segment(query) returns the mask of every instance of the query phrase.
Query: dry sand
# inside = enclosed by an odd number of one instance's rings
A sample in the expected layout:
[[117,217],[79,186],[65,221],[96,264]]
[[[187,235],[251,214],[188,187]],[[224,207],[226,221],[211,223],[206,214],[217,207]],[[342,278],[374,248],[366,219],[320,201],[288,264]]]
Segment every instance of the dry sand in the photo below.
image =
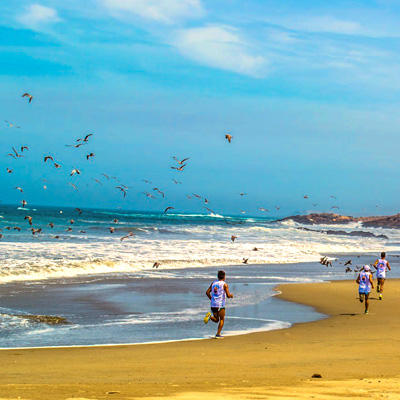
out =
[[[383,301],[378,301],[376,293],[372,294],[370,315],[363,315],[363,306],[357,301],[357,286],[354,281],[313,284],[281,285],[282,299],[309,305],[332,317],[320,321],[295,325],[290,329],[231,337],[220,340],[208,340],[149,345],[16,350],[0,350],[0,399],[132,399],[147,397],[152,399],[163,397],[179,400],[219,398],[217,399],[348,399],[361,398],[384,399],[400,399],[400,280],[388,280]],[[310,379],[314,373],[322,374],[322,379]]]

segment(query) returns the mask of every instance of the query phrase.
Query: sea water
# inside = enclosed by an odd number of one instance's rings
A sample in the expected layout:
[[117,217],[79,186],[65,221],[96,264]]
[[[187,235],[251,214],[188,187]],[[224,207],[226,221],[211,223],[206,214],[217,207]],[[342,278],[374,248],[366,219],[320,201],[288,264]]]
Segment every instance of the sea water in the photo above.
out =
[[[2,206],[0,222],[4,236],[1,241],[0,278],[0,347],[22,347],[141,343],[211,337],[217,327],[211,322],[206,326],[202,320],[210,305],[205,293],[220,267],[226,271],[228,284],[235,297],[228,301],[225,334],[237,334],[290,327],[294,323],[324,318],[311,308],[282,301],[276,298],[275,288],[279,283],[328,281],[334,279],[356,278],[354,273],[348,274],[344,272],[343,262],[352,256],[354,265],[374,261],[383,248],[393,255],[400,250],[400,234],[395,230],[367,229],[371,232],[388,235],[389,240],[373,238],[335,236],[301,230],[298,225],[290,222],[276,223],[266,218],[186,214],[160,214],[114,210],[83,210],[81,215],[74,209],[33,207],[28,210]],[[66,325],[50,326],[36,323],[16,315],[23,314],[62,316],[70,322]],[[339,259],[331,269],[317,263],[320,256],[338,254]],[[43,229],[43,233],[32,235],[25,214],[33,218],[33,227]],[[364,230],[360,224],[333,228],[343,230]],[[356,253],[371,253],[371,256],[357,257]],[[135,235],[121,241],[130,231]],[[12,230],[15,225],[21,227],[21,232]],[[237,236],[235,243],[230,240],[231,234]],[[241,264],[243,258],[249,258],[248,264]],[[154,261],[160,263],[159,269],[153,267]],[[110,234],[109,226],[117,228]],[[325,229],[328,227],[318,226],[312,229]]]

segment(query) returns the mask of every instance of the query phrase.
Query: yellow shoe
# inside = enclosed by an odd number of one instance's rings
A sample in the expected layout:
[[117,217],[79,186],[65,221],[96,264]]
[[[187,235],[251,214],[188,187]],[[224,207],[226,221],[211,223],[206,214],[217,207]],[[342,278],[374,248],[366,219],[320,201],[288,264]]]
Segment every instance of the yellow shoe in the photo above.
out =
[[212,313],[208,312],[205,317],[204,319],[204,323],[207,324],[209,322],[211,315],[211,314]]

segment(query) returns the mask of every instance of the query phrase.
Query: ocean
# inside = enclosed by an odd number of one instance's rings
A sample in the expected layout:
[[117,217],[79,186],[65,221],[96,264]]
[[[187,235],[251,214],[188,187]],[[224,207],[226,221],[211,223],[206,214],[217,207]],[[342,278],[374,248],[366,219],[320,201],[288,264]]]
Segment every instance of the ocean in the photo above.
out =
[[[165,214],[120,210],[83,209],[81,215],[73,208],[57,207],[31,207],[23,209],[12,206],[0,206],[0,226],[2,230],[0,268],[0,348],[21,347],[87,345],[130,343],[143,343],[212,337],[217,327],[211,323],[204,325],[203,318],[209,307],[205,292],[221,267],[226,271],[228,284],[236,297],[228,303],[225,335],[242,334],[256,331],[286,328],[295,323],[309,321],[325,317],[306,307],[277,299],[275,288],[279,283],[326,281],[336,279],[355,279],[356,273],[345,274],[343,262],[352,257],[354,266],[373,262],[382,250],[387,250],[392,265],[396,266],[400,249],[400,232],[396,230],[376,229],[365,229],[359,224],[339,226],[312,226],[314,230],[331,229],[350,231],[365,231],[388,236],[388,240],[374,238],[338,236],[302,230],[300,226],[290,221],[276,223],[270,218],[192,214]],[[23,314],[63,316],[69,324],[53,326],[46,325],[23,318]],[[337,259],[332,268],[323,267],[317,262],[323,254]],[[32,235],[26,215],[32,217],[32,227],[43,231]],[[398,276],[395,267],[390,277]],[[235,242],[230,241],[231,235],[237,236]],[[130,231],[134,235],[122,240]],[[152,268],[155,262],[159,262],[159,268]],[[241,262],[248,258],[247,265]],[[16,225],[21,231],[13,230]],[[110,227],[116,228],[113,234]]]

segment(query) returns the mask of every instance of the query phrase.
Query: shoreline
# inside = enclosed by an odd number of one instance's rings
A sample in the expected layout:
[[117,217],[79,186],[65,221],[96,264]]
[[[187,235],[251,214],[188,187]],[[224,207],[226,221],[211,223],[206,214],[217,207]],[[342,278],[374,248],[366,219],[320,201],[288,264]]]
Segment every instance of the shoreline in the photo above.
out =
[[[369,315],[364,315],[362,306],[357,299],[357,287],[354,281],[335,281],[330,283],[294,284],[282,284],[280,299],[312,306],[331,317],[313,322],[298,323],[287,329],[227,337],[223,340],[205,340],[131,346],[127,345],[16,350],[12,349],[3,350],[0,380],[0,391],[2,398],[65,399],[75,396],[84,399],[106,398],[106,392],[114,391],[119,399],[145,398],[207,399],[214,393],[224,399],[233,398],[242,399],[253,398],[256,393],[267,399],[276,397],[310,399],[315,395],[322,399],[349,398],[365,393],[365,397],[372,393],[400,394],[398,330],[400,323],[400,316],[392,311],[398,307],[400,296],[400,280],[391,279],[387,282],[383,301],[375,301],[376,295],[371,293],[371,310]],[[310,379],[314,373],[321,373],[322,379]],[[379,346],[375,345],[379,337],[384,338]]]

